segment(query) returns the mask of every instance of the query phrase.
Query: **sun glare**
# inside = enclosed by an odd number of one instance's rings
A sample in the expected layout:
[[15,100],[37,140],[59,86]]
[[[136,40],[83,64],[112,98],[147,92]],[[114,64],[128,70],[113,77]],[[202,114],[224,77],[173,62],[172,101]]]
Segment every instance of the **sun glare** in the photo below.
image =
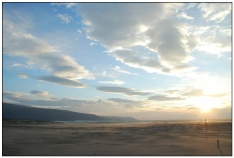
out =
[[196,98],[192,98],[191,100],[195,106],[197,106],[200,110],[200,111],[205,113],[210,112],[211,109],[214,108],[218,106],[218,103],[215,98],[207,97],[194,97]]

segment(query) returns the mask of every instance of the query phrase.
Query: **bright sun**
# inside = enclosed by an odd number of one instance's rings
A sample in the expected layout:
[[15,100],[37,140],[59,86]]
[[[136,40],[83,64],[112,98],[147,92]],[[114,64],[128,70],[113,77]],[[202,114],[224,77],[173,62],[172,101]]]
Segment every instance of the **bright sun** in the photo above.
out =
[[191,99],[194,105],[196,105],[200,110],[200,111],[205,113],[210,112],[211,109],[217,107],[217,103],[218,104],[215,98],[207,97],[196,97]]

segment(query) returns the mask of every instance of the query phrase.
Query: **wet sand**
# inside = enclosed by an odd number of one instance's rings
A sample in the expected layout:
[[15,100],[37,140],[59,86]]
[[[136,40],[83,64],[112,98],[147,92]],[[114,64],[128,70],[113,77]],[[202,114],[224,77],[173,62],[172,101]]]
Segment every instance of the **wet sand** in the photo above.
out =
[[[232,122],[209,122],[206,130],[204,123],[192,122],[176,123],[170,122],[166,124],[150,122],[136,122],[134,123],[102,123],[98,124],[90,123],[70,123],[60,124],[56,123],[52,124],[3,124],[2,133],[3,131],[2,155],[4,156],[8,155],[13,156],[17,155],[30,156],[79,156],[86,155],[91,156],[95,155],[100,156],[126,156],[131,155],[135,156],[140,155],[145,156],[149,155],[160,156],[164,155],[171,156],[176,156],[183,155],[192,156],[196,155],[203,156],[215,156],[232,155]],[[217,147],[217,139],[219,139],[220,148]]]

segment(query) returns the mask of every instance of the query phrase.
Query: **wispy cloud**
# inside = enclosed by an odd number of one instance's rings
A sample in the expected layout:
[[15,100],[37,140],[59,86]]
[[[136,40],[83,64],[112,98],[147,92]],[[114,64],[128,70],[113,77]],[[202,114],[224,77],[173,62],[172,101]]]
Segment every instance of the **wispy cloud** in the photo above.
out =
[[189,20],[195,19],[194,18],[194,17],[188,15],[184,12],[182,12],[182,13],[177,16],[177,17],[182,18]]
[[153,95],[155,96],[151,96],[147,99],[150,100],[165,101],[173,101],[180,100],[184,100],[187,98],[177,97],[172,97],[164,95]]
[[110,84],[123,85],[125,83],[123,81],[119,80],[114,80],[112,81],[99,81],[99,83],[106,84]]
[[[208,91],[207,93],[205,89],[198,88],[196,87],[188,87],[184,86],[186,87],[182,87],[180,88],[178,87],[175,89],[163,91],[161,91],[162,95],[163,96],[167,97],[168,96],[180,96],[180,98],[186,99],[196,97],[202,97],[206,96],[207,97],[223,97],[228,95],[229,93],[226,91],[219,91],[221,92],[215,91]],[[161,94],[157,95],[155,96],[161,96]]]
[[4,97],[13,101],[16,102],[28,105],[35,105],[34,102],[37,101],[42,101],[42,103],[38,105],[44,105],[46,106],[45,102],[55,101],[59,99],[55,97],[50,94],[46,91],[42,91],[34,90],[29,93],[17,92],[4,91],[3,93],[3,97]]
[[18,73],[17,76],[19,78],[27,79],[30,78],[27,74],[22,73]]
[[194,97],[201,96],[216,97],[222,97],[228,95],[228,93],[203,93],[205,92],[201,89],[194,89],[187,91],[181,94],[186,97]]
[[[80,79],[84,78],[91,79],[93,78],[92,74],[84,67],[78,64],[75,59],[68,55],[66,55],[60,52],[59,48],[49,44],[48,42],[37,37],[27,32],[28,26],[27,27],[19,25],[20,23],[15,22],[12,21],[11,16],[7,16],[5,13],[3,19],[4,17],[3,32],[4,32],[3,39],[3,50],[4,54],[15,57],[18,57],[26,59],[26,63],[23,66],[27,68],[27,65],[29,65],[35,69],[42,69],[49,72],[53,75],[70,80]],[[26,78],[26,76],[21,75],[18,77],[22,77]]]
[[183,40],[184,42],[186,41],[185,45],[190,51],[195,50],[210,54],[218,55],[219,56],[226,52],[231,51],[231,31],[230,33],[231,27],[231,21],[230,23],[229,21],[230,25],[223,27],[225,26],[212,25],[211,27],[210,25],[204,26],[196,26],[187,24],[183,26],[180,27],[181,31],[183,31],[184,35],[185,35]]
[[77,5],[77,3],[51,3],[51,5],[60,6],[66,6],[66,8],[71,8]]
[[47,91],[33,90],[29,93],[31,94],[31,98],[35,98],[36,96],[37,99],[48,100],[55,100],[59,99],[55,97],[48,93],[50,92]]
[[71,80],[64,78],[56,76],[52,76],[52,75],[50,76],[41,76],[37,78],[38,80],[43,81],[44,81],[57,84],[71,87],[78,88],[84,88],[88,86],[78,81],[72,80]]
[[90,46],[99,45],[97,43],[92,42],[89,44]]
[[231,3],[201,3],[198,8],[200,8],[200,9],[203,13],[203,18],[207,20],[208,21],[216,21],[218,23],[222,21],[226,18],[227,15],[231,13]]
[[[171,68],[164,66],[158,59],[150,58],[152,57],[146,58],[142,58],[141,52],[134,51],[130,50],[118,50],[114,52],[113,56],[118,60],[132,67],[144,69],[146,71],[150,73],[155,73],[171,74],[169,75],[176,74],[182,74],[187,72],[191,72],[195,70],[197,68],[184,64],[179,64]],[[120,69],[117,67],[115,67],[115,70],[117,71]],[[122,73],[124,72],[120,70]]]
[[191,8],[194,8],[198,3],[188,3],[186,7],[186,11],[187,10]]
[[108,101],[110,101],[120,104],[118,105],[122,105],[126,107],[124,108],[135,108],[133,107],[138,108],[144,108],[144,101],[133,100],[129,99],[117,98],[109,98]]
[[74,19],[72,17],[66,14],[58,14],[58,17],[65,23],[69,23]]
[[110,98],[107,100],[113,101],[118,103],[122,103],[135,104],[140,102],[138,101],[128,99],[118,98]]
[[44,96],[44,95],[48,95],[48,92],[46,91],[42,91],[34,90],[30,92],[31,94]]
[[23,66],[23,65],[19,63],[15,63],[11,65],[14,67],[18,67]]
[[137,73],[132,73],[128,71],[124,70],[123,70],[118,66],[116,66],[112,69],[114,70],[121,73],[129,74],[133,75],[137,75]]
[[133,89],[123,87],[119,87],[105,86],[100,86],[96,88],[97,90],[111,93],[118,93],[128,95],[137,95],[142,96],[149,95],[152,93],[146,92],[145,92]]
[[203,90],[199,89],[195,89],[188,91],[184,93],[183,92],[183,96],[191,97],[192,96],[199,96],[204,95],[203,92]]

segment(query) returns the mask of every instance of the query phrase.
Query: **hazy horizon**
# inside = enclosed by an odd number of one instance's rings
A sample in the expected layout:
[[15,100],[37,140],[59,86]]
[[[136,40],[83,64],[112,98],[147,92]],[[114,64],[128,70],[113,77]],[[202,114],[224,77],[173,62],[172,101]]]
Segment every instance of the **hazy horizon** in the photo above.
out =
[[3,78],[3,102],[15,103],[35,107],[67,110],[77,112],[94,114],[104,116],[122,116],[131,117],[141,120],[157,120],[200,119],[206,118],[215,119],[225,119],[232,118],[231,87],[232,77],[231,66],[232,62],[231,41],[232,3],[226,3],[8,3],[4,2],[2,6],[3,38],[2,72]]

